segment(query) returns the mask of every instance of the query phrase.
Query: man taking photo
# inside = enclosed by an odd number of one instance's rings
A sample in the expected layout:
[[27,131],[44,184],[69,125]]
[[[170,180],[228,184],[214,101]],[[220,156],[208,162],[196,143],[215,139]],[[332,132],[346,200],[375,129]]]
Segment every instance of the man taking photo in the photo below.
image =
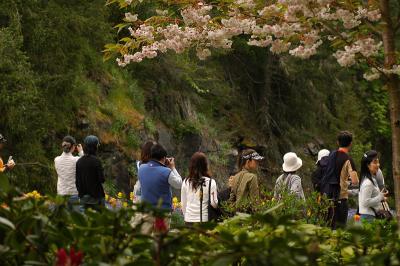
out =
[[[9,159],[5,165],[1,157],[0,158],[0,173],[2,173],[10,170],[14,168],[15,164],[15,163],[11,156],[10,155]],[[3,136],[4,135],[0,134],[0,152],[1,152],[4,146],[7,141]]]

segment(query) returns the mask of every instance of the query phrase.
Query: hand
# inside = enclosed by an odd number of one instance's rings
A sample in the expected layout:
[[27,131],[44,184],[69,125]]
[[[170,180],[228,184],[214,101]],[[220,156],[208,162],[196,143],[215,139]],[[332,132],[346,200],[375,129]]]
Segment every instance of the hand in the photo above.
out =
[[384,187],[381,191],[381,193],[383,193],[386,198],[389,194],[389,191],[385,188]]
[[231,187],[233,186],[233,182],[234,176],[230,176],[228,180],[228,187],[232,188]]
[[12,169],[14,168],[15,164],[14,160],[12,159],[8,161],[7,164],[7,168]]
[[76,146],[78,153],[81,153],[83,150],[82,146],[83,145],[79,144]]
[[388,201],[388,197],[385,196],[383,200],[383,201],[387,202]]
[[166,160],[167,164],[166,162],[167,167],[171,168],[169,169],[174,169],[175,167],[175,162],[174,158],[170,157],[172,158],[167,158]]

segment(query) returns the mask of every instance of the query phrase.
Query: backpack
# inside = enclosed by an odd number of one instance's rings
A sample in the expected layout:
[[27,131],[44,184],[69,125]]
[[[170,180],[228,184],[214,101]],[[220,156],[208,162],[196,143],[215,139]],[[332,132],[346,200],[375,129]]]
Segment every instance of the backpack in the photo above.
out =
[[[325,196],[329,199],[335,200],[338,200],[340,195],[340,173],[337,173],[336,166],[336,164],[338,152],[337,150],[331,152],[327,160],[327,163],[326,168],[320,183],[321,193],[322,194],[327,195]],[[341,169],[347,160],[347,159],[343,160],[343,164],[338,168]]]
[[321,159],[317,164],[317,168],[312,174],[312,181],[313,187],[315,191],[321,192],[321,181],[326,171],[329,157],[327,156],[322,158]]

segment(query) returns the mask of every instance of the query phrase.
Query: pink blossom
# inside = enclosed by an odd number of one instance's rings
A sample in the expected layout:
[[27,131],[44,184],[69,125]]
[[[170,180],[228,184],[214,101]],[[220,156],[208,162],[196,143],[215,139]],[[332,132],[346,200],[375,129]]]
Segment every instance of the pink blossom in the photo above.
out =
[[379,9],[377,9],[375,10],[369,11],[367,14],[368,21],[369,20],[373,22],[377,21],[381,19],[381,14]]
[[270,51],[276,54],[278,54],[283,53],[288,51],[291,44],[290,42],[285,42],[279,39],[277,39],[273,41],[271,46]]
[[201,60],[204,60],[211,55],[211,51],[207,48],[204,49],[202,48],[196,50],[197,54],[196,52],[197,57]]

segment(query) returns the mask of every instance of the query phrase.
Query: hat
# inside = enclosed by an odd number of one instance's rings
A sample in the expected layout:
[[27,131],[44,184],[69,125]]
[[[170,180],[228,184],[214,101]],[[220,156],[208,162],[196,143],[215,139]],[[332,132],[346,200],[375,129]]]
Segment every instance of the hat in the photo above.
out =
[[259,161],[264,159],[264,157],[259,155],[255,150],[253,153],[246,155],[242,156],[243,159],[247,160],[251,159],[249,160],[254,160]]
[[8,141],[2,136],[4,135],[0,134],[0,143],[3,143]]
[[63,138],[63,142],[66,142],[71,144],[74,145],[76,144],[76,142],[75,138],[74,138],[71,136],[66,136]]
[[96,146],[100,144],[98,137],[93,135],[91,135],[87,136],[84,140],[84,144],[88,146]]
[[286,153],[283,158],[284,162],[282,166],[284,172],[292,172],[296,171],[301,168],[302,164],[302,160],[295,154],[297,153],[290,152],[288,153]]
[[326,149],[323,149],[319,151],[318,154],[318,161],[317,159],[316,164],[324,157],[329,156],[330,152],[330,151]]

